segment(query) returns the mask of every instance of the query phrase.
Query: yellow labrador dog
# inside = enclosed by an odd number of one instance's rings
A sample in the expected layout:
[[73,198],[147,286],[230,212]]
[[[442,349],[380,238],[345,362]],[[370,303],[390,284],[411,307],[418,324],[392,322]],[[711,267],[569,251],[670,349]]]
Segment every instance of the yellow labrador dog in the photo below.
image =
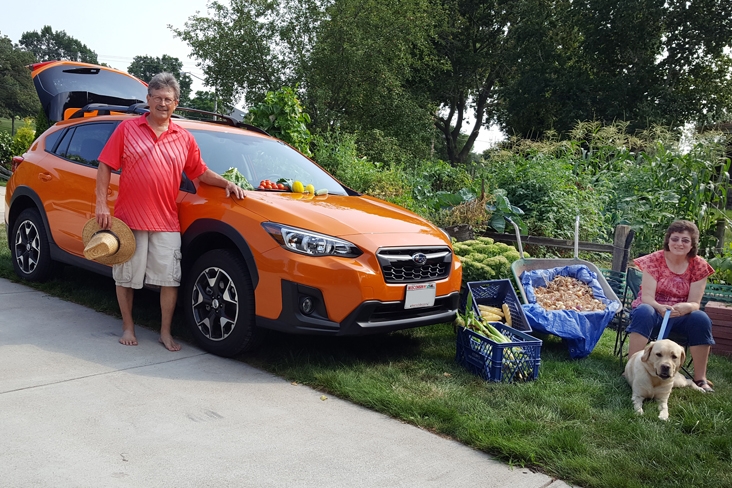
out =
[[625,369],[625,376],[632,389],[632,399],[635,411],[638,415],[643,414],[642,402],[646,399],[656,399],[659,406],[659,419],[668,420],[668,399],[673,387],[691,387],[704,393],[704,390],[682,375],[679,371],[686,358],[685,349],[671,340],[665,339],[657,342],[650,342],[643,351],[638,351],[629,359]]

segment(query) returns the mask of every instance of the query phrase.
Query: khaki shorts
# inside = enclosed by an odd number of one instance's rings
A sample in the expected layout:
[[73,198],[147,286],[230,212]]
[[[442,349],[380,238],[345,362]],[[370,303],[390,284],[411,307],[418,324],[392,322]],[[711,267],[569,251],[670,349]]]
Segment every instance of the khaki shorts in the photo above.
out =
[[180,287],[181,275],[181,237],[179,232],[160,232],[133,230],[136,241],[136,249],[131,259],[124,263],[113,266],[113,277],[117,286],[139,289],[145,284],[170,287]]

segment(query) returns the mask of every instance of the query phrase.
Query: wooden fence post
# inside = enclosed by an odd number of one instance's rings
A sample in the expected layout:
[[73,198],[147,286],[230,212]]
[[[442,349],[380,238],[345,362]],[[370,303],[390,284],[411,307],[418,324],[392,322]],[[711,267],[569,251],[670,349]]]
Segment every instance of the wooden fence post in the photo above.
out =
[[615,271],[625,272],[628,264],[629,252],[634,236],[634,231],[627,225],[618,225],[615,229],[613,247],[612,266],[612,270]]

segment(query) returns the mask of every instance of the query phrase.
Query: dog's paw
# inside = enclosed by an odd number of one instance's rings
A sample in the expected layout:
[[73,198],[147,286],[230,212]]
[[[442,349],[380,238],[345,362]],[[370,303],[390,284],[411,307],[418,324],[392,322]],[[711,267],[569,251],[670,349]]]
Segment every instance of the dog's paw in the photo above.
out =
[[661,412],[658,418],[661,420],[667,421],[669,417],[669,416],[668,412]]

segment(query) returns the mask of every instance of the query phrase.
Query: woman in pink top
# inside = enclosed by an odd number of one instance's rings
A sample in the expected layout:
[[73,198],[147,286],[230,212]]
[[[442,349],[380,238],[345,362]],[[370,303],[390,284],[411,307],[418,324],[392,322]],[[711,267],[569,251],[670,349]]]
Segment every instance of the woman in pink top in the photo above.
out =
[[650,337],[658,334],[666,309],[671,310],[667,329],[686,338],[694,364],[694,382],[709,393],[713,391],[711,383],[705,378],[709,353],[714,342],[711,330],[712,324],[706,313],[700,310],[700,305],[705,289],[707,277],[715,271],[704,259],[697,255],[699,236],[698,228],[694,223],[683,220],[673,222],[666,232],[663,250],[635,259],[634,263],[643,271],[642,276],[641,291],[632,305],[631,323],[628,327],[629,337],[629,357],[635,353],[644,349]]

